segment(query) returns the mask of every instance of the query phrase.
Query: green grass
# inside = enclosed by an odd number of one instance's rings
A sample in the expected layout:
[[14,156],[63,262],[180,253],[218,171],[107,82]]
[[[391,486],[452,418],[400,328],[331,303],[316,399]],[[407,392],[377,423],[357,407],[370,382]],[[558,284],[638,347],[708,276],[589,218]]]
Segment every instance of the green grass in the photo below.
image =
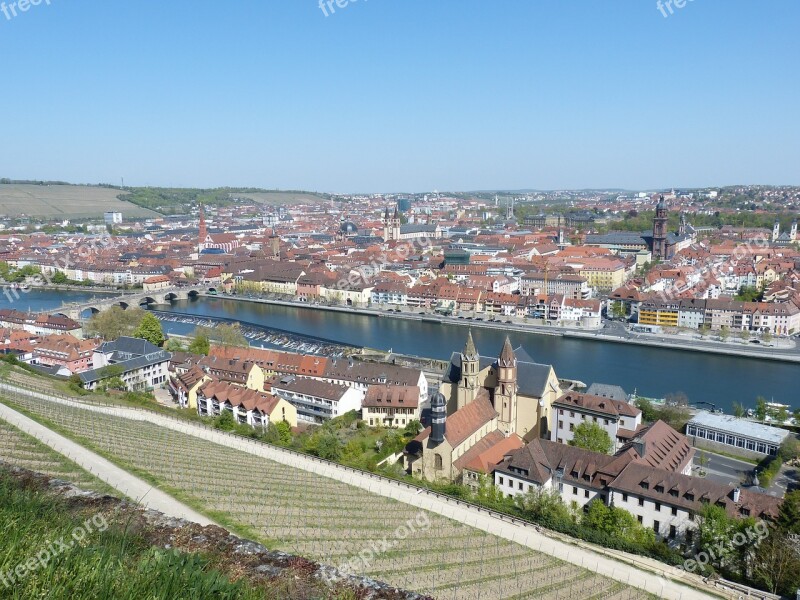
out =
[[[34,489],[26,489],[7,476],[0,474],[0,522],[4,523],[3,543],[0,547],[0,570],[4,577],[0,582],[0,597],[17,599],[45,598],[114,598],[118,600],[153,598],[177,598],[198,599],[211,598],[251,600],[264,597],[263,593],[241,582],[234,583],[209,565],[205,557],[152,548],[142,536],[127,529],[127,523],[87,510],[75,512],[64,502]],[[79,529],[87,534],[83,540],[77,542],[74,532]]]

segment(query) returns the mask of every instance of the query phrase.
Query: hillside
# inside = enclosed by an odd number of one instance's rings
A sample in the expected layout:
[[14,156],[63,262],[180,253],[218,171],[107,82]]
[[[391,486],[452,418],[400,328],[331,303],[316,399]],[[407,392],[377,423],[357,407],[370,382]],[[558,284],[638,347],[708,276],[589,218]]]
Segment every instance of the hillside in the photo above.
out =
[[333,570],[296,556],[270,551],[261,545],[241,539],[216,526],[203,527],[140,508],[110,496],[86,492],[68,483],[0,463],[0,520],[15,525],[5,532],[0,550],[0,596],[18,598],[48,597],[57,600],[63,598],[171,599],[284,600],[427,600],[417,594],[401,591],[369,579],[344,576]]
[[0,215],[15,218],[24,216],[57,219],[101,218],[106,211],[122,212],[124,218],[157,216],[155,212],[119,199],[120,190],[105,187],[55,184],[50,185],[24,184],[10,183],[12,184],[0,184]]

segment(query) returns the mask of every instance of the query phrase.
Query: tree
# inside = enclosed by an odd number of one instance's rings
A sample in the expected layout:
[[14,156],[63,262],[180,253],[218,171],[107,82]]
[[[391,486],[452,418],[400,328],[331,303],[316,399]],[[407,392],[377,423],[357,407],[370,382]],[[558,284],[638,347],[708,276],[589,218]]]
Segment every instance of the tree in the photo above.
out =
[[65,284],[69,282],[69,280],[65,274],[61,271],[56,271],[52,276],[50,280],[54,284]]
[[165,339],[161,323],[153,314],[148,312],[144,314],[138,326],[134,332],[133,337],[146,340],[156,346],[160,347],[164,343]]
[[786,494],[783,501],[780,506],[778,516],[776,520],[776,526],[780,531],[791,534],[800,534],[800,489]]
[[569,509],[564,503],[558,491],[554,489],[546,489],[542,487],[531,487],[528,492],[523,495],[517,495],[515,499],[517,506],[533,520],[538,522],[545,521],[572,521],[572,516]]
[[241,326],[237,323],[233,324],[227,325],[219,325],[214,328],[214,334],[211,339],[224,346],[248,347],[249,343],[241,331]]
[[175,338],[169,338],[165,344],[164,349],[170,352],[186,352],[186,345],[179,340]]
[[753,578],[758,586],[774,594],[779,594],[785,597],[792,597],[800,584],[800,556],[798,552],[797,543],[785,531],[772,531],[768,537],[759,544],[758,549],[753,558]]
[[145,311],[139,308],[129,308],[126,310],[119,306],[115,306],[91,316],[84,329],[89,336],[98,336],[108,341],[112,341],[124,336],[131,336],[139,325],[145,315]]
[[759,395],[756,400],[756,405],[755,414],[757,419],[761,421],[765,421],[767,414],[767,402],[765,398]]
[[404,429],[404,434],[408,437],[413,437],[419,434],[422,429],[422,426],[419,420],[410,420]]
[[208,333],[208,328],[202,327],[198,327],[195,331],[194,335],[190,344],[187,350],[191,353],[203,355],[208,355],[210,351],[210,339]]
[[642,413],[642,419],[646,422],[652,423],[659,419],[658,413],[651,401],[645,398],[637,398],[634,403],[636,407],[640,409]]
[[733,550],[730,544],[721,542],[726,542],[732,538],[735,532],[735,525],[732,520],[727,514],[724,508],[711,504],[705,504],[699,512],[701,519],[699,530],[699,550],[714,557],[711,561],[712,566],[718,566],[724,563],[725,559]]
[[233,414],[231,410],[222,409],[220,415],[216,419],[214,423],[214,427],[221,430],[226,431],[230,431],[234,430],[237,424]]
[[772,342],[773,337],[770,331],[765,329],[761,336],[761,339],[763,343],[768,344]]
[[326,460],[335,461],[341,457],[342,451],[342,445],[337,436],[328,433],[320,436],[316,444],[316,455]]
[[733,412],[734,416],[741,418],[745,416],[746,412],[745,408],[741,403],[734,401],[732,405]]
[[698,329],[701,338],[705,338],[708,334],[710,330],[710,327],[706,324],[702,324]]
[[742,330],[739,335],[741,340],[745,343],[749,342],[750,338],[750,332],[747,330]]
[[626,307],[624,303],[620,301],[617,301],[612,304],[612,317],[619,319],[624,319],[627,315]]
[[602,428],[599,424],[592,422],[583,422],[574,428],[573,434],[573,438],[569,443],[570,445],[600,453],[609,454],[613,448],[613,442],[606,430]]
[[631,513],[621,508],[606,506],[603,502],[596,500],[590,503],[582,519],[581,524],[588,528],[605,533],[611,537],[622,539],[634,543],[645,544],[652,543],[655,539],[654,531],[643,527]]
[[730,335],[730,331],[728,327],[724,325],[720,327],[719,334],[719,339],[724,342],[727,341]]

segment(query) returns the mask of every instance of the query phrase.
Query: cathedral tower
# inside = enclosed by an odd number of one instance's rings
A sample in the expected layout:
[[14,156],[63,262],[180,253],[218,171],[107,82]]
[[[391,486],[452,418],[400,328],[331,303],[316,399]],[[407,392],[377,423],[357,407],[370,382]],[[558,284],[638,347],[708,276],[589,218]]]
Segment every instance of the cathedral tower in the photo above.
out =
[[461,354],[461,378],[458,385],[457,394],[457,410],[462,408],[474,400],[477,394],[479,388],[478,377],[480,370],[479,355],[474,343],[470,329],[466,344]]
[[656,211],[653,228],[653,245],[652,249],[653,259],[662,261],[667,259],[667,232],[668,212],[666,202],[662,194],[656,207]]
[[500,429],[507,433],[515,433],[517,417],[517,359],[507,336],[497,364],[498,370],[498,379],[495,394],[494,407],[499,415],[498,424]]

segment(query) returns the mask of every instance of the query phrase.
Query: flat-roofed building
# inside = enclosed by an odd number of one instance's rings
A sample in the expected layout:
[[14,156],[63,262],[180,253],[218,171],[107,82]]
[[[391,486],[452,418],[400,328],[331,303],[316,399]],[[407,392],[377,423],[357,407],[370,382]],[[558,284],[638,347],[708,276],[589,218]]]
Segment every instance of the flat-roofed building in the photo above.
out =
[[729,415],[715,414],[703,411],[699,413],[688,422],[685,435],[697,446],[726,451],[732,451],[743,456],[760,457],[767,455],[776,455],[781,444],[791,435],[789,431]]

